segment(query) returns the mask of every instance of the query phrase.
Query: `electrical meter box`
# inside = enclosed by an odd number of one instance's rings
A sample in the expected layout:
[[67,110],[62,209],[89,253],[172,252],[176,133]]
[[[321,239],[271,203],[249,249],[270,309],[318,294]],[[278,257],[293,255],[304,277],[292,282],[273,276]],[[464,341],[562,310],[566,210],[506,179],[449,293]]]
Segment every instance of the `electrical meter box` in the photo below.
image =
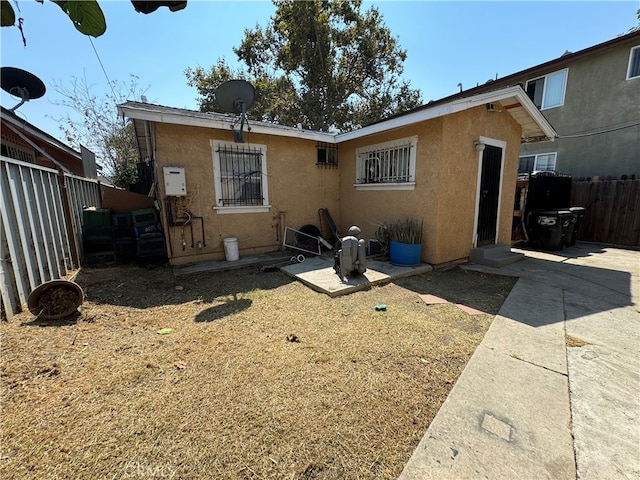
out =
[[185,169],[182,167],[163,167],[164,182],[165,188],[165,194],[168,196],[187,196],[185,177]]

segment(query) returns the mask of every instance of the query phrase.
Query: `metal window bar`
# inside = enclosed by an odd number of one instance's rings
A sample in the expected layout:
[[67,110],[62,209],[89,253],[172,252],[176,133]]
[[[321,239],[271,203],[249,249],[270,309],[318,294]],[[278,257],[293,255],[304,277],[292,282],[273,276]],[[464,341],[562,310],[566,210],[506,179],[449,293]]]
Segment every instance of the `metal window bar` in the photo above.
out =
[[220,160],[220,174],[222,191],[220,193],[219,203],[225,206],[248,206],[263,205],[264,199],[262,192],[262,153],[260,149],[243,146],[225,146],[219,145],[217,152]]
[[317,158],[316,165],[319,167],[328,167],[337,168],[338,162],[338,149],[336,145],[321,142],[317,142]]
[[360,157],[359,168],[359,174],[356,182],[362,184],[377,183],[398,183],[411,181],[410,168],[410,153],[411,145],[405,145],[380,149],[372,150],[362,153]]

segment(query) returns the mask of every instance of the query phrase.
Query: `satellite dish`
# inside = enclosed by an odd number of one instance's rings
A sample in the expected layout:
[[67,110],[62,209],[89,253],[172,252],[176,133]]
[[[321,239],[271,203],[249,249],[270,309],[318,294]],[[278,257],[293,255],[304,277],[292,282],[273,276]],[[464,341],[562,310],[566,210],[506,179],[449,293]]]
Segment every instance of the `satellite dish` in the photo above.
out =
[[255,89],[250,83],[244,80],[229,80],[218,86],[215,93],[216,101],[225,112],[230,113],[242,114],[249,110],[254,103],[255,99]]
[[[234,140],[238,143],[244,143],[243,129],[244,123],[247,119],[246,113],[253,105],[255,101],[255,89],[250,83],[244,80],[230,80],[219,85],[215,92],[216,101],[224,112],[236,114],[240,116],[240,130],[234,130]],[[237,124],[237,120],[232,127]],[[248,127],[249,132],[251,127]]]
[[0,83],[1,88],[10,94],[21,98],[21,102],[9,110],[13,112],[24,103],[32,99],[40,98],[46,93],[46,88],[43,82],[35,75],[27,71],[13,67],[1,67],[0,72]]

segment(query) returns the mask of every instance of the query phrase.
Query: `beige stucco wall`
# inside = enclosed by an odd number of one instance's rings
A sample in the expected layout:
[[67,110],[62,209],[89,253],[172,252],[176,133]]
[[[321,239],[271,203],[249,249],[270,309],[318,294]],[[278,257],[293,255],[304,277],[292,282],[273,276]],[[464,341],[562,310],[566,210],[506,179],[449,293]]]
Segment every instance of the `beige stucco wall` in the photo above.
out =
[[[408,217],[414,217],[424,222],[422,260],[437,266],[467,258],[475,240],[473,228],[475,219],[479,158],[480,154],[474,149],[474,141],[482,137],[506,142],[500,210],[498,242],[510,244],[512,216],[521,128],[506,111],[488,113],[483,106],[418,124],[347,142],[339,146],[339,157],[341,174],[340,205],[341,230],[345,231],[352,223],[363,229],[362,238],[374,238],[376,227],[383,222]],[[414,191],[359,191],[353,186],[356,176],[356,163],[355,150],[360,147],[409,137],[418,134],[416,157],[416,186]]]
[[184,229],[187,245],[183,252],[181,245],[181,227],[166,227],[165,212],[162,212],[167,238],[171,245],[171,264],[181,264],[213,259],[224,258],[223,238],[237,237],[241,256],[280,249],[284,225],[297,229],[306,224],[318,225],[318,208],[328,208],[334,218],[339,222],[339,173],[337,169],[316,167],[316,142],[307,140],[254,134],[245,132],[246,143],[267,145],[267,172],[270,208],[268,213],[221,214],[213,209],[216,202],[214,187],[213,154],[210,140],[233,141],[231,131],[218,130],[169,124],[155,124],[155,155],[157,162],[160,196],[163,200],[163,209],[165,195],[162,171],[163,166],[184,167],[189,209],[195,216],[203,216],[206,246],[199,249],[197,243],[201,236],[199,221],[193,222],[196,248],[191,247],[190,228]]
[[[437,159],[441,159],[443,138],[442,134],[443,120],[439,118],[434,120],[350,141],[339,145],[339,160],[341,176],[340,198],[341,198],[339,231],[344,232],[352,225],[358,225],[362,230],[361,238],[375,238],[375,232],[378,226],[386,222],[406,217],[414,217],[424,221],[423,238],[423,258],[433,258],[427,252],[434,248],[436,241],[439,194],[438,180],[442,165]],[[357,190],[354,186],[356,179],[356,149],[367,146],[410,137],[418,135],[416,151],[416,190],[408,191]]]
[[[170,259],[174,265],[224,257],[223,238],[237,237],[241,255],[280,250],[284,226],[299,228],[307,223],[319,226],[318,208],[328,208],[343,236],[351,224],[363,229],[362,238],[374,238],[377,227],[384,222],[411,216],[424,222],[423,261],[436,265],[467,259],[474,242],[479,156],[473,142],[482,137],[506,143],[501,195],[498,242],[509,245],[520,142],[520,127],[507,111],[489,112],[481,107],[338,144],[339,169],[317,167],[316,141],[246,133],[246,143],[265,145],[267,149],[267,170],[270,210],[266,213],[236,214],[221,214],[213,208],[215,204],[212,140],[233,142],[231,131],[163,124],[155,124],[155,156],[157,160],[160,199],[165,199],[162,166],[185,167],[188,208],[194,215],[203,217],[205,245],[198,249],[197,241],[201,239],[199,219],[194,222],[194,247],[191,247],[191,229],[185,228],[186,249],[181,248],[181,227],[168,227],[162,213],[168,240],[171,246]],[[411,191],[356,190],[356,148],[413,136],[418,136],[416,155],[416,188]]]

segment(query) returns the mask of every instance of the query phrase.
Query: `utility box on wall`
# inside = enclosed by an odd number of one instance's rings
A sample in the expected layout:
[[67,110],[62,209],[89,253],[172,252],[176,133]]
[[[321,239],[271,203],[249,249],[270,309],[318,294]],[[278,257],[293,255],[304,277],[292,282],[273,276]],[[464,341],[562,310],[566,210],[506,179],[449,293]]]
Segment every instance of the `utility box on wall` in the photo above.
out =
[[167,196],[183,196],[187,195],[185,177],[185,169],[182,167],[163,167],[164,182],[165,188],[165,192]]

